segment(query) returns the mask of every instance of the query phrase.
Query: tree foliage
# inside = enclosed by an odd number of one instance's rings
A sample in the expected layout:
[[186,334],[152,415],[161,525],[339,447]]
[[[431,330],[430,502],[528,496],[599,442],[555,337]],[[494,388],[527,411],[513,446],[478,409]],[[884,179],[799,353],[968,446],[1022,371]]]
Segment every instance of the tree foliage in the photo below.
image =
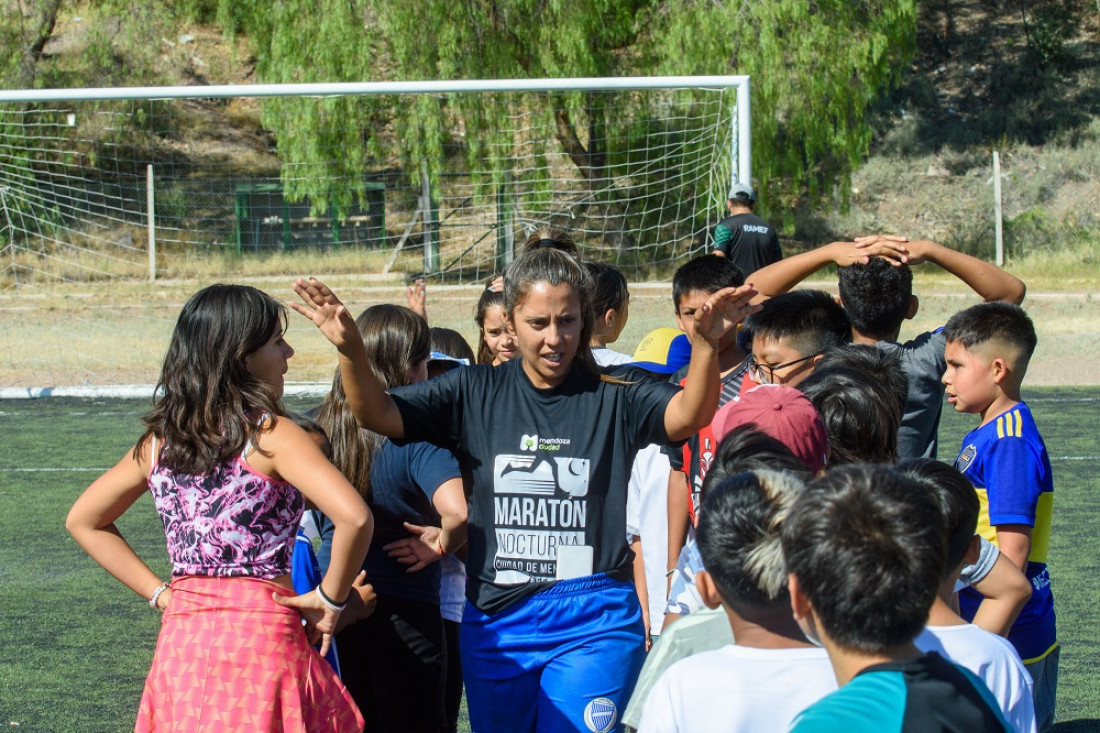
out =
[[739,2],[710,2],[706,0],[681,0],[658,7],[653,16],[654,67],[662,73],[697,74],[728,70],[751,76],[754,178],[774,193],[791,197],[833,190],[846,203],[851,171],[868,149],[871,133],[867,118],[870,105],[898,79],[914,50],[916,31],[916,2],[912,0],[743,0]]
[[[749,74],[752,78],[755,179],[777,200],[835,190],[844,197],[852,168],[866,151],[871,136],[866,117],[868,106],[895,81],[913,51],[916,23],[915,0],[669,0],[419,0],[415,2],[372,2],[365,0],[218,1],[216,16],[227,31],[248,33],[257,48],[259,77],[266,82],[566,77],[666,74]],[[324,196],[325,192],[305,189],[322,174],[355,176],[377,143],[372,122],[390,100],[345,98],[321,105],[277,99],[264,104],[264,123],[276,131],[283,159],[306,165],[311,173],[292,184],[299,193]],[[456,121],[466,132],[467,155],[483,160],[491,149],[503,110],[500,100],[486,96],[443,103],[429,96],[397,108],[397,135],[404,167],[417,177],[419,159],[426,159],[433,173]],[[593,143],[598,126],[618,124],[587,104],[584,94],[554,98],[538,112],[553,116],[559,143],[582,172],[600,167],[606,154]],[[294,129],[316,130],[321,118],[330,116],[349,121],[320,137],[295,135]],[[211,0],[191,0],[209,12]],[[332,147],[347,152],[333,163]]]

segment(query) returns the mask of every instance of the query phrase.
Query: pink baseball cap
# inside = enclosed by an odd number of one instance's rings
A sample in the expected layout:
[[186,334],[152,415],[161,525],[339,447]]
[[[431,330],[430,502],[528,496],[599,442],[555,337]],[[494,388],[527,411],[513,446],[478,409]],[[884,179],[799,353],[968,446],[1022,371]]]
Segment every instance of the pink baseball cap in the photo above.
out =
[[823,422],[810,401],[802,392],[792,387],[783,385],[763,384],[743,394],[740,399],[726,404],[719,409],[712,421],[711,428],[715,438],[719,442],[734,429],[741,425],[752,423],[761,431],[785,444],[814,474],[823,468],[827,451],[827,436]]

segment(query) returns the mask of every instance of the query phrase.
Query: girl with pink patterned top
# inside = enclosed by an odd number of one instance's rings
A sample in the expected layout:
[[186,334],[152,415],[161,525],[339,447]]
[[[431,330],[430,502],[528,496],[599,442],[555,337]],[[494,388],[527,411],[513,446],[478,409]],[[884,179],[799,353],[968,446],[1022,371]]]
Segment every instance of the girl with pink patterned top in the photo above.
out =
[[[353,584],[373,532],[373,519],[364,502],[303,429],[287,418],[281,404],[283,380],[293,349],[285,342],[286,308],[266,294],[247,286],[213,285],[193,295],[180,313],[162,369],[153,408],[143,418],[146,430],[133,449],[85,491],[70,510],[66,525],[78,543],[106,570],[164,614],[153,662],[138,709],[137,731],[360,731],[364,720],[342,684],[309,643],[320,641],[324,654],[350,595],[359,599]],[[305,496],[335,523],[330,566],[318,589],[296,596],[289,577],[291,554]],[[162,519],[173,569],[171,582],[163,582],[131,548],[114,524],[149,489]]]

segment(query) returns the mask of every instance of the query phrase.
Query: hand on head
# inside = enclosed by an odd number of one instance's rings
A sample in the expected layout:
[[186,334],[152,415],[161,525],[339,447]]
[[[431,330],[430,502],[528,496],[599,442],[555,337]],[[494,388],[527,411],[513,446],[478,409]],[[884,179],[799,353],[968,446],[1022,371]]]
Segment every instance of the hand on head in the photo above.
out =
[[881,257],[896,266],[908,263],[913,264],[908,244],[908,238],[892,235],[871,235],[856,238],[852,243],[843,243],[847,250],[844,254],[849,261],[843,262],[837,261],[838,266],[849,266],[855,264],[867,264],[873,256]]

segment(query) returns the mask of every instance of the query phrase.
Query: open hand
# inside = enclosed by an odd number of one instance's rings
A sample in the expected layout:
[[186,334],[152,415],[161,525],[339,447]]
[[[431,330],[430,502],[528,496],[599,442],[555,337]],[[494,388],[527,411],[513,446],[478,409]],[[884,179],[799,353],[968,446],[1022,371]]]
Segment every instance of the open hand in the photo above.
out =
[[307,280],[297,278],[292,287],[305,303],[288,302],[288,306],[293,310],[311,320],[332,343],[339,349],[362,340],[350,313],[333,292],[319,280],[311,277]]
[[408,307],[423,318],[427,319],[426,306],[426,285],[423,278],[417,278],[413,283],[407,286],[406,293]]
[[727,332],[748,316],[759,311],[762,305],[751,305],[750,300],[758,293],[750,283],[734,288],[725,288],[712,294],[694,314],[694,332],[712,345],[716,345]]
[[387,554],[399,563],[410,566],[406,572],[411,573],[416,572],[441,559],[443,555],[440,540],[441,529],[433,526],[424,526],[414,525],[407,522],[403,525],[413,535],[388,544],[383,547]]

